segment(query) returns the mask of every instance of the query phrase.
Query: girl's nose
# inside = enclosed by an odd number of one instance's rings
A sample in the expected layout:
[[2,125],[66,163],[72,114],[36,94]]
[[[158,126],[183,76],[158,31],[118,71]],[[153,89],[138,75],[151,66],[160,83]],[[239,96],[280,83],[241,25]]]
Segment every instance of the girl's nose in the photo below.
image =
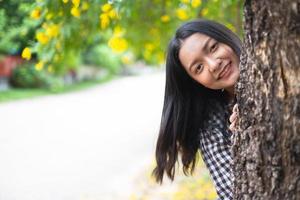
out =
[[217,58],[208,58],[207,61],[209,68],[209,70],[213,73],[219,70],[222,62],[221,59]]

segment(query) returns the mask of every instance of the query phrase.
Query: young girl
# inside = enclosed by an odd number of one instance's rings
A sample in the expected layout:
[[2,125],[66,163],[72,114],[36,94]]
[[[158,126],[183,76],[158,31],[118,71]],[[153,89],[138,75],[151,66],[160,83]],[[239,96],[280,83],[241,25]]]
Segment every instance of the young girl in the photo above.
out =
[[218,195],[220,199],[233,199],[232,190],[232,159],[230,151],[232,134],[230,130],[234,129],[237,117],[236,106],[235,106],[233,115],[229,116],[235,101],[234,86],[239,77],[239,58],[241,51],[241,41],[234,33],[224,26],[216,22],[207,20],[195,20],[184,24],[177,30],[174,38],[170,41],[167,54],[166,67],[166,81],[164,103],[160,127],[159,135],[156,148],[156,159],[157,165],[153,172],[157,181],[161,183],[165,172],[172,181],[174,179],[175,167],[179,155],[183,166],[183,170],[185,174],[192,173],[196,163],[196,155],[199,148],[201,155],[212,177]]

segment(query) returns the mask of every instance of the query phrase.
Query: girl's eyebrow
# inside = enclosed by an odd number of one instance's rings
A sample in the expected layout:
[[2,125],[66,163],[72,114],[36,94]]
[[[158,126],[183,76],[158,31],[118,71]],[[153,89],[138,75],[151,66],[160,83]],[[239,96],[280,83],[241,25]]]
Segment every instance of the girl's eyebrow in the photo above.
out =
[[[208,50],[207,49],[207,47],[209,43],[212,39],[213,38],[208,38],[205,42],[205,43],[202,48],[201,50],[204,51]],[[191,69],[194,65],[196,62],[196,60],[194,60],[189,66],[188,68],[191,72]]]

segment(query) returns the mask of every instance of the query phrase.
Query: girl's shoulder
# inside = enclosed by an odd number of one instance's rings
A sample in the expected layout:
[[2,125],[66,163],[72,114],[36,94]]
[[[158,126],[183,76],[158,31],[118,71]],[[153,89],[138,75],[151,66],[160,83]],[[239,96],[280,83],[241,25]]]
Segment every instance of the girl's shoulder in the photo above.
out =
[[217,133],[220,137],[224,138],[229,139],[232,133],[229,129],[229,118],[230,114],[229,110],[231,105],[227,103],[229,102],[220,101],[216,99],[213,99],[209,100],[208,105],[209,111],[207,112],[207,116],[204,120],[203,126],[200,130],[202,136],[204,133],[206,137],[215,137]]
[[224,104],[224,102],[216,100],[217,99],[210,99],[208,102],[206,119],[204,119],[204,124],[203,128],[207,129],[208,128],[216,127],[223,128],[223,127],[226,123],[226,120],[225,120],[227,113],[226,108],[226,104]]

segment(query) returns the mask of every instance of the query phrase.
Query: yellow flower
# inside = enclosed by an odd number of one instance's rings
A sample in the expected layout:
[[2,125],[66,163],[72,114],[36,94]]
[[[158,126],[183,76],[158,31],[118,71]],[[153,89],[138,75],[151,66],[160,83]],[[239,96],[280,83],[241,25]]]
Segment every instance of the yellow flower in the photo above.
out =
[[188,4],[190,0],[181,0],[182,3]]
[[68,3],[68,0],[62,0],[64,4],[65,2],[65,4]]
[[111,10],[112,7],[111,4],[107,3],[105,4],[101,7],[101,8],[103,12],[109,12],[107,11]]
[[109,19],[108,18],[106,19],[101,20],[101,26],[100,24],[101,28],[101,29],[105,29],[109,24]]
[[131,194],[129,198],[129,200],[137,200],[138,199],[136,195],[135,194]]
[[115,37],[119,37],[123,35],[125,31],[121,26],[116,26],[114,29],[113,34]]
[[59,26],[54,24],[49,26],[48,26],[46,30],[47,35],[50,37],[57,37],[57,36],[59,32]]
[[124,38],[116,37],[112,37],[108,42],[109,47],[115,52],[119,53],[123,52],[128,48],[128,44],[126,40]]
[[100,21],[101,25],[100,25],[102,30],[103,29],[104,29],[109,25],[110,21],[108,15],[106,13],[102,13],[104,14],[101,14],[99,18],[100,18]]
[[41,71],[42,70],[44,66],[44,62],[43,61],[39,61],[35,66],[35,68],[37,71]]
[[43,28],[46,29],[48,28],[48,25],[45,21],[42,25]]
[[209,9],[205,8],[201,11],[202,16],[204,16],[208,14],[208,10]]
[[199,7],[201,4],[202,3],[201,0],[192,0],[191,3],[192,7],[195,8]]
[[113,10],[110,10],[108,14],[111,19],[113,19],[117,18],[117,11],[116,13],[115,9],[111,9]]
[[82,5],[82,10],[84,10],[84,11],[89,9],[89,5],[88,2],[83,2]]
[[31,12],[30,17],[37,20],[38,19],[40,18],[41,14],[41,9],[40,8],[36,8]]
[[80,3],[80,0],[72,0],[72,2],[74,6],[74,7],[78,8]]
[[149,51],[153,51],[155,47],[154,44],[150,43],[146,43],[145,46],[145,48]]
[[125,64],[130,64],[131,62],[131,57],[127,55],[123,55],[121,58],[122,63]]
[[22,54],[21,56],[23,56],[21,57],[27,60],[30,60],[31,58],[31,52],[30,48],[27,47],[23,49]]
[[166,22],[170,21],[170,17],[167,15],[163,15],[162,17],[161,15],[161,20],[162,22]]
[[49,65],[47,69],[49,73],[51,73],[55,70],[53,70],[53,66],[51,65]]
[[71,10],[71,14],[75,17],[79,18],[80,16],[80,9],[79,11],[78,7],[73,7]]
[[217,193],[214,191],[213,186],[211,186],[212,188],[211,192],[208,194],[207,198],[212,199],[216,199],[217,197]]
[[197,190],[195,194],[194,193],[195,197],[195,198],[200,199],[206,199],[207,198],[207,194],[203,191],[201,190]]
[[42,32],[38,32],[36,35],[36,39],[37,39],[39,43],[43,44],[47,44],[49,40],[49,38],[46,34]]
[[181,9],[183,8],[178,8],[176,11],[177,17],[181,20],[187,20],[188,19],[188,15],[186,11],[187,10]]

